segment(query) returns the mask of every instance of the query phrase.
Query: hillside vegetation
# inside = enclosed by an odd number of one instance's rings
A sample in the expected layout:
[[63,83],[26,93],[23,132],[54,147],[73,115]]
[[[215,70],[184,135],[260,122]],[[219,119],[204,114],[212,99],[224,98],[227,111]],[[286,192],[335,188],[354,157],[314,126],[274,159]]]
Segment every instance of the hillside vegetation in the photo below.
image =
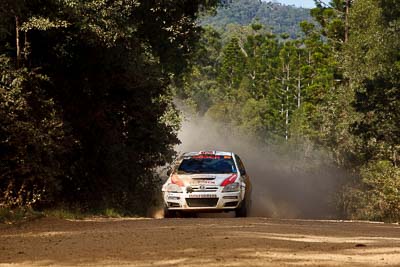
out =
[[245,26],[257,21],[263,25],[266,30],[275,34],[289,34],[290,38],[295,38],[303,33],[299,25],[301,21],[311,21],[312,19],[309,9],[299,8],[292,6],[283,5],[275,2],[254,0],[236,0],[234,1],[225,1],[225,4],[216,9],[216,14],[206,16],[201,18],[201,23],[204,25],[208,25],[222,31],[229,30],[229,24],[235,24]]

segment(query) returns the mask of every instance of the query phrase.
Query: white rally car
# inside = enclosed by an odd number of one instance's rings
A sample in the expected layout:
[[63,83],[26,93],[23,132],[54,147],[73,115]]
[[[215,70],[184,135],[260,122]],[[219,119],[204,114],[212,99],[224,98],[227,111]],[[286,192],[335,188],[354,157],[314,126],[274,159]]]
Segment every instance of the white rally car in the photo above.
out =
[[251,186],[250,181],[243,164],[239,156],[231,152],[213,151],[201,151],[199,152],[191,152],[185,153],[178,158],[174,166],[168,179],[162,187],[163,197],[165,204],[164,212],[166,217],[175,217],[177,212],[204,212],[235,211],[236,217],[246,217],[249,209],[251,198]]

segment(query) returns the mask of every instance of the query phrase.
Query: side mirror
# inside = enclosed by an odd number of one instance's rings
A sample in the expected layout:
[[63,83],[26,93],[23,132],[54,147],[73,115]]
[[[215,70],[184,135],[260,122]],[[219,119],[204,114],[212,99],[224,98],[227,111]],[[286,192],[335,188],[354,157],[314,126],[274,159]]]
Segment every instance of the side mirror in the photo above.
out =
[[170,176],[172,172],[172,169],[170,167],[167,171],[167,175]]
[[246,175],[246,171],[244,170],[240,170],[240,172],[241,176],[242,176]]

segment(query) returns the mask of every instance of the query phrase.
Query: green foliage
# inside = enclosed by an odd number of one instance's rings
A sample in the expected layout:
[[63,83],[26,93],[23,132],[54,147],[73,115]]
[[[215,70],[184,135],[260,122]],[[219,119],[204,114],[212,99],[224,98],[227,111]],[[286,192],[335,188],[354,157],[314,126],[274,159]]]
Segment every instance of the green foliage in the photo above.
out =
[[61,219],[76,220],[81,220],[87,218],[94,217],[100,217],[117,218],[129,215],[135,215],[136,211],[128,210],[117,210],[113,208],[98,209],[86,210],[82,209],[81,205],[78,204],[74,207],[68,204],[68,207],[62,207],[62,205],[48,209],[46,209],[42,212],[43,216],[57,218]]
[[22,220],[24,216],[24,212],[23,209],[18,209],[13,211],[8,208],[4,208],[0,207],[0,223],[11,223],[16,221],[20,221]]
[[105,210],[105,216],[115,218],[121,217],[121,214],[119,213],[115,210],[111,208],[109,208]]
[[[195,58],[191,72],[185,76],[184,93],[181,97],[194,104],[196,111],[223,123],[235,131],[242,131],[247,135],[266,143],[288,144],[312,141],[319,148],[327,148],[336,164],[351,173],[353,178],[347,182],[339,194],[338,205],[346,217],[380,220],[398,220],[398,203],[396,198],[400,149],[400,78],[400,42],[399,29],[400,21],[397,1],[385,0],[348,1],[336,0],[327,4],[317,1],[317,7],[311,10],[311,14],[319,26],[304,20],[300,25],[304,36],[293,41],[288,34],[280,34],[280,38],[268,33],[268,29],[261,27],[263,20],[243,19],[256,17],[257,10],[269,4],[253,1],[238,1],[220,9],[216,19],[204,20],[213,25],[227,13],[232,21],[222,20],[225,31],[214,35],[212,44],[218,44],[218,49],[207,40],[199,51],[214,51]],[[237,20],[247,26],[226,24]],[[213,31],[209,29],[204,36]],[[233,9],[235,14],[229,14]],[[240,6],[241,10],[234,9]]]
[[322,119],[322,127],[319,133],[321,143],[330,148],[334,159],[337,164],[349,170],[353,170],[358,165],[363,163],[359,152],[360,144],[360,138],[354,135],[350,126],[353,123],[359,118],[359,114],[357,114],[352,105],[355,95],[354,91],[343,85],[339,85],[333,90],[329,91],[326,97],[326,104],[320,108],[317,113],[321,115]]
[[372,161],[361,168],[360,174],[362,178],[362,184],[357,187],[348,187],[343,202],[347,203],[346,208],[347,213],[353,218],[375,220],[391,222],[398,222],[400,219],[400,169],[388,161]]
[[13,209],[2,207],[0,205],[0,223],[11,224],[16,224],[32,220],[43,217],[43,214],[39,212],[34,211],[31,209],[23,208],[19,208]]
[[52,217],[60,219],[75,220],[81,220],[88,216],[84,213],[78,209],[62,208],[51,208],[53,209],[44,210],[43,213],[48,217]]
[[343,44],[347,41],[349,30],[348,20],[349,14],[349,10],[353,4],[353,0],[334,0],[327,4],[323,4],[323,1],[316,1],[316,6],[318,7],[312,9],[311,12],[312,17],[320,24],[321,28],[321,34],[326,37],[328,41],[336,51],[336,52],[340,52]]
[[325,126],[333,122],[329,128],[336,130],[326,135],[329,139],[336,154],[342,165],[354,170],[359,175],[360,179],[353,181],[346,187],[342,201],[344,209],[349,216],[356,218],[379,220],[398,221],[399,204],[398,199],[399,162],[400,134],[400,97],[398,73],[397,65],[399,60],[398,52],[400,48],[398,24],[399,18],[395,8],[396,4],[388,5],[389,1],[353,1],[349,18],[350,32],[348,42],[341,46],[340,51],[337,55],[341,62],[344,75],[344,82],[339,89],[343,96],[338,95],[330,97],[331,114],[324,112],[328,115]]
[[51,201],[59,189],[59,177],[65,174],[62,168],[64,162],[61,158],[68,145],[63,123],[60,112],[53,99],[49,97],[43,89],[48,85],[48,77],[33,72],[26,69],[14,70],[9,59],[0,56],[0,75],[2,83],[0,87],[0,172],[1,179],[0,184],[0,202],[8,207],[31,206],[44,199]]
[[400,168],[396,167],[389,161],[379,161],[369,163],[361,169],[361,176],[363,177],[363,181],[367,188],[366,191],[366,197],[369,205],[366,207],[370,214],[368,217],[377,217],[381,220],[399,221],[400,217]]
[[27,32],[31,30],[39,30],[44,31],[55,28],[64,28],[68,27],[68,22],[59,20],[55,21],[50,21],[50,19],[49,18],[37,17],[32,17],[27,20],[29,21],[24,22],[21,27],[21,30]]
[[100,0],[79,1],[75,0],[58,0],[10,1],[0,3],[0,159],[0,203],[8,207],[29,206],[42,208],[62,203],[73,206],[78,202],[82,210],[105,209],[142,213],[155,201],[154,194],[159,191],[160,179],[155,173],[157,167],[171,161],[175,153],[172,147],[179,142],[175,134],[179,125],[169,86],[174,78],[178,79],[181,73],[187,66],[191,51],[199,37],[200,28],[195,24],[199,8],[205,8],[215,5],[217,1],[192,1],[176,5],[176,1]]
[[[197,111],[214,119],[231,125],[267,143],[276,142],[294,136],[306,135],[308,138],[317,139],[323,118],[315,116],[315,111],[320,110],[326,101],[326,95],[333,83],[335,61],[328,45],[323,42],[311,24],[305,22],[301,25],[305,28],[305,38],[296,41],[288,40],[282,43],[278,38],[267,33],[256,22],[237,31],[239,35],[234,35],[225,43],[222,36],[210,28],[204,33],[203,42],[197,56],[191,73],[185,76],[186,83],[180,91],[185,91],[179,96],[188,102],[193,103]],[[203,51],[213,51],[207,54]]]
[[213,96],[220,93],[219,86],[217,81],[218,71],[220,67],[219,57],[222,52],[222,46],[220,34],[212,28],[206,27],[196,48],[195,53],[192,59],[194,63],[191,68],[190,75],[184,75],[182,85],[177,87],[177,96],[190,102],[199,113],[203,114],[208,110],[215,100]]
[[264,26],[269,31],[278,35],[283,33],[287,34],[294,39],[302,34],[299,24],[302,20],[311,21],[311,17],[308,9],[299,8],[283,5],[269,1],[249,0],[239,0],[235,1],[229,1],[229,3],[222,5],[218,8],[213,16],[206,16],[200,19],[203,25],[209,25],[224,32],[229,30],[229,24],[237,24],[241,26],[246,26],[251,24],[254,22]]
[[221,93],[229,99],[230,89],[238,88],[243,77],[243,73],[245,65],[245,54],[243,53],[239,44],[239,39],[234,37],[233,37],[228,44],[224,47],[222,57],[221,67],[219,72],[219,76],[218,76],[220,83],[225,85],[227,90]]
[[[363,139],[363,147],[362,151],[367,160],[374,159],[390,160],[398,165],[399,161],[396,155],[400,152],[400,84],[398,63],[400,59],[399,51],[400,47],[400,33],[396,27],[396,21],[400,21],[400,17],[391,17],[392,23],[386,24],[385,12],[380,1],[364,1],[354,5],[351,18],[353,34],[350,38],[345,50],[346,54],[345,68],[347,76],[352,78],[352,85],[355,89],[356,95],[354,106],[361,116],[354,124],[354,133]],[[362,22],[358,21],[362,17]]]

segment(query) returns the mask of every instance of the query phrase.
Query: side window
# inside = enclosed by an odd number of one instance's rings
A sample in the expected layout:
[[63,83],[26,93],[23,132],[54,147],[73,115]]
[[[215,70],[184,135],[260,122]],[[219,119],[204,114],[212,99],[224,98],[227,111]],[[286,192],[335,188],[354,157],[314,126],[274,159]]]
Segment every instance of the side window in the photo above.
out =
[[236,161],[238,165],[240,173],[243,173],[241,174],[245,173],[245,168],[239,156],[235,155]]

